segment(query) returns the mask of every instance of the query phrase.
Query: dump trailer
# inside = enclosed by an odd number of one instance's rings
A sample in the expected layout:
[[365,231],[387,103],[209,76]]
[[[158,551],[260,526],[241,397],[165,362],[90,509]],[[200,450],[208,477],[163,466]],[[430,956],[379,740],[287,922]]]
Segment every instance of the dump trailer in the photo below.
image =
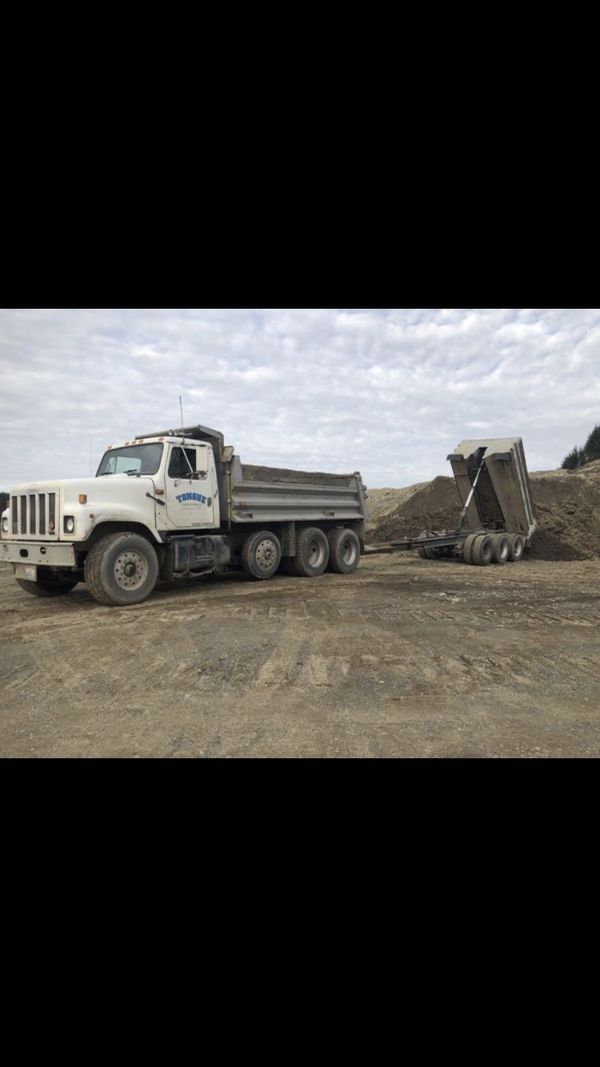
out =
[[401,540],[368,547],[367,554],[417,549],[422,557],[428,559],[461,558],[468,564],[483,566],[493,563],[519,562],[527,548],[531,545],[537,526],[522,438],[464,440],[449,456],[462,509],[453,530],[436,532],[426,531],[418,538]]
[[39,597],[66,595],[82,580],[98,603],[113,607],[138,604],[149,598],[159,579],[174,581],[181,576],[240,570],[254,580],[268,580],[281,569],[301,577],[318,577],[328,569],[340,575],[354,572],[365,549],[366,491],[359,472],[343,475],[244,465],[220,432],[201,425],[143,435],[107,449],[95,478],[19,485],[11,491],[9,509],[1,516],[0,561],[12,562],[17,580],[25,591]]

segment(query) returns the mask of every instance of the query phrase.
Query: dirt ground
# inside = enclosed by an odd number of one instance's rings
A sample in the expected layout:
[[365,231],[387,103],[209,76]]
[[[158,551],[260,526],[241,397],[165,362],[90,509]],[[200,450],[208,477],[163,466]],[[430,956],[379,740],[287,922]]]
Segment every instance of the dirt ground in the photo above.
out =
[[600,561],[556,562],[527,561],[515,566],[478,568],[447,561],[427,562],[411,556],[372,556],[349,578],[329,574],[314,582],[282,576],[257,585],[237,575],[188,581],[180,589],[159,591],[141,607],[117,611],[98,606],[81,585],[69,597],[44,601],[29,596],[15,584],[11,568],[0,564],[0,756],[14,757],[596,757],[600,751]]

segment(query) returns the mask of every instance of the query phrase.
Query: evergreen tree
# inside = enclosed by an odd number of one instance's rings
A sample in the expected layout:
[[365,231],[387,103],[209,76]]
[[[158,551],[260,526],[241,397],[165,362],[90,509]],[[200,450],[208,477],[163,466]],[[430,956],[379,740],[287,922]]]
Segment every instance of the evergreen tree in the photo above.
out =
[[597,425],[590,435],[584,447],[585,461],[589,462],[593,460],[600,459],[600,425]]
[[566,456],[562,464],[562,469],[573,470],[577,468],[580,464],[580,450],[576,445],[571,452]]

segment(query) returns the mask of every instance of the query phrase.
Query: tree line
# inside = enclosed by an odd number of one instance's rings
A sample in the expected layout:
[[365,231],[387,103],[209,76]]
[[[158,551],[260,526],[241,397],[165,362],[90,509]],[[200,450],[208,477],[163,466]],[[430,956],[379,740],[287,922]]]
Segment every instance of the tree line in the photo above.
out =
[[562,464],[562,469],[571,470],[578,468],[593,460],[600,459],[600,425],[597,425],[592,432],[583,448],[576,446],[573,449],[565,458]]

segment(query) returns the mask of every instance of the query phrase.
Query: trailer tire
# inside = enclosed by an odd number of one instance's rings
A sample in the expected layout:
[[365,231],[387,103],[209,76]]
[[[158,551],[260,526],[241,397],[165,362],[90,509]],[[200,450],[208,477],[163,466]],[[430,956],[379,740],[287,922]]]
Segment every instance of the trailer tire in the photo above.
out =
[[465,563],[469,565],[473,564],[472,553],[473,547],[478,535],[474,534],[470,534],[466,539],[463,545],[463,558]]
[[79,579],[64,579],[56,575],[49,569],[38,567],[37,577],[36,581],[31,581],[20,579],[16,579],[17,584],[30,595],[43,598],[63,596],[69,594],[79,583]]
[[328,567],[330,571],[339,574],[349,574],[354,572],[359,565],[361,553],[360,541],[356,533],[350,529],[338,529],[330,532],[328,536],[329,546],[329,560]]
[[100,604],[111,607],[123,607],[136,605],[147,600],[156,587],[159,575],[159,566],[157,553],[152,544],[139,534],[124,532],[109,535],[99,540],[90,550],[85,563],[85,581],[91,596]]
[[488,535],[479,535],[475,541],[472,550],[472,562],[477,566],[486,566],[492,563],[493,555],[493,545],[492,538]]
[[505,534],[497,534],[492,537],[493,551],[493,563],[499,565],[503,565],[508,562],[509,548],[509,537]]
[[296,555],[293,561],[294,573],[300,577],[314,578],[322,576],[328,566],[330,550],[328,538],[320,528],[308,528],[298,533],[296,545]]
[[525,548],[525,538],[521,535],[510,535],[509,539],[508,562],[516,563],[521,561]]

